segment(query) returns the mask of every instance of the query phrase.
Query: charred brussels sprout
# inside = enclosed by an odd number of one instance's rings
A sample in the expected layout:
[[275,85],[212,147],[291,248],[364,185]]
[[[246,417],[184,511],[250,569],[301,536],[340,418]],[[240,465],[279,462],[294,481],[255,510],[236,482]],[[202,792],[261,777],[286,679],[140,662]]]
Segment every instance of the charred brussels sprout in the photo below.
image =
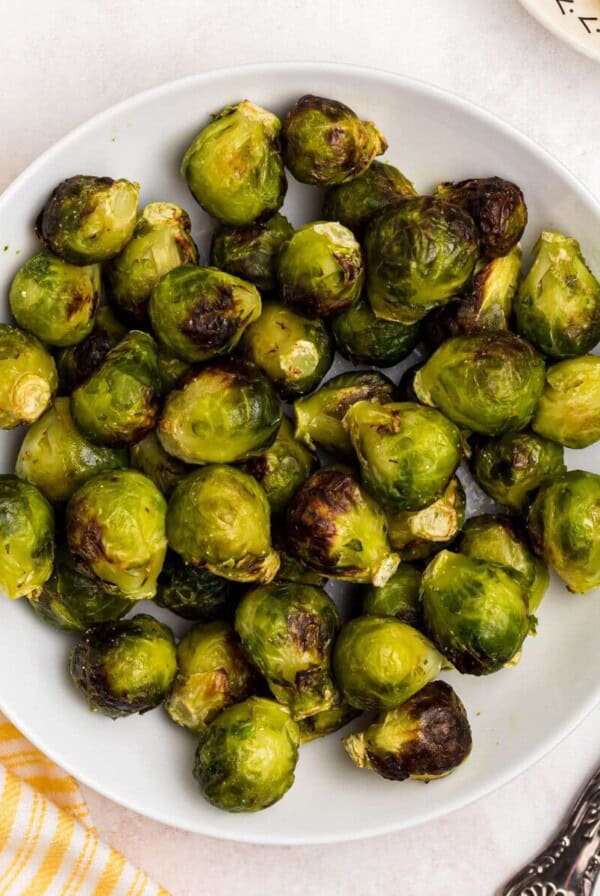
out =
[[515,302],[516,325],[519,333],[528,339],[545,354],[555,358],[564,358],[580,356],[593,349],[600,340],[600,284],[586,265],[578,242],[559,233],[543,232],[533,252],[533,263],[521,286]]
[[181,173],[194,197],[209,215],[224,223],[236,226],[243,226],[268,218],[282,206],[287,187],[282,159],[279,150],[280,121],[275,115],[245,100],[239,104],[223,108],[197,136],[187,150],[182,160]]
[[157,605],[169,610],[182,618],[198,622],[209,622],[219,619],[232,617],[241,592],[239,586],[232,582],[214,574],[205,569],[186,564],[174,551],[169,551],[158,579],[157,591],[154,601]]
[[245,464],[244,469],[262,485],[270,505],[272,513],[281,513],[287,507],[296,491],[317,467],[317,459],[305,446],[294,438],[292,426],[287,418],[283,417],[276,439],[270,447],[265,448],[262,452],[251,457]]
[[83,341],[74,346],[70,346],[61,350],[57,354],[57,364],[59,376],[61,394],[69,393],[91,375],[100,365],[110,350],[116,346],[124,337],[127,333],[126,327],[121,324],[108,306],[102,306],[98,310],[92,331]]
[[280,800],[293,784],[295,767],[298,759],[299,733],[298,725],[290,716],[288,710],[273,701],[258,697],[252,697],[243,702],[227,708],[212,721],[197,750],[194,770],[194,774],[206,799],[218,808],[233,812],[252,812],[264,809]]
[[421,624],[420,586],[422,574],[419,570],[409,564],[402,564],[384,586],[379,587],[371,586],[366,589],[363,599],[363,614],[371,616],[387,616],[394,617],[401,621],[418,629]]
[[534,549],[557,573],[573,593],[583,593],[600,586],[600,528],[598,522],[600,518],[600,475],[576,470],[563,473],[542,486],[531,507],[529,515],[529,532]]
[[573,449],[584,448],[600,440],[600,356],[588,355],[583,357],[563,361],[553,365],[547,370],[545,386],[531,425],[534,431],[541,436]]
[[86,699],[90,708],[114,719],[137,713],[143,713],[161,704],[166,697],[177,670],[175,642],[171,630],[150,616],[141,614],[130,619],[101,623],[90,627],[73,648],[70,661],[70,674],[73,682]]
[[191,365],[172,355],[161,346],[159,344],[158,349],[158,368],[161,385],[161,391],[163,395],[167,395],[171,391],[179,385],[185,373],[190,369]]
[[0,429],[11,429],[19,425],[32,423],[42,415],[50,403],[58,385],[58,378],[54,360],[35,337],[15,327],[0,323]]
[[383,367],[393,366],[409,355],[419,341],[421,328],[417,325],[407,325],[397,321],[391,321],[376,317],[366,299],[362,299],[333,319],[332,328],[338,349],[343,356],[353,362]]
[[276,214],[266,222],[245,227],[230,227],[222,224],[213,234],[210,253],[211,264],[218,268],[253,284],[262,292],[270,292],[276,288],[276,261],[281,246],[293,235],[293,227],[283,215]]
[[398,552],[403,560],[413,561],[427,558],[454,540],[464,523],[466,511],[466,498],[464,489],[457,477],[453,477],[442,496],[429,506],[417,511],[403,511],[387,506],[386,511],[389,538],[392,548]]
[[0,474],[0,553],[2,560],[0,567],[0,591],[12,599],[28,596],[43,586],[51,575],[54,556],[54,514],[50,504],[37,488],[13,476]]
[[414,185],[395,167],[386,163],[374,161],[365,173],[350,181],[330,188],[326,192],[322,210],[324,219],[339,222],[356,234],[360,234],[370,219],[388,205],[401,199],[417,195]]
[[178,483],[190,472],[192,468],[177,458],[167,453],[162,446],[155,432],[151,432],[130,449],[131,466],[144,474],[151,479],[161,492],[168,498]]
[[116,180],[106,177],[78,175],[62,181],[55,189],[41,212],[37,222],[38,235],[49,250],[72,265],[87,265],[107,261],[119,253],[130,239],[135,229],[140,188],[139,184],[123,179]]
[[342,697],[340,693],[336,690],[331,708],[319,712],[314,715],[305,718],[299,721],[300,743],[304,744],[329,735],[336,732],[360,715],[360,711],[349,705]]
[[276,576],[280,559],[271,546],[269,505],[263,489],[251,476],[235,468],[223,465],[210,465],[189,475],[176,488],[169,502],[167,518],[167,534],[170,545],[186,562],[233,581],[248,582],[269,582]]

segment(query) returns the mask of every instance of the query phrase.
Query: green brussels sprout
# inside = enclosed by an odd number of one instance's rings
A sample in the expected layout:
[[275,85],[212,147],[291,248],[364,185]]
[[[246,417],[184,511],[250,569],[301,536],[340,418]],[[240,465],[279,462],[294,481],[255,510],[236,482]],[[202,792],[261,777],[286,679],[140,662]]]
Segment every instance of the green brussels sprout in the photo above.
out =
[[386,780],[401,781],[410,778],[427,782],[449,775],[468,758],[472,747],[472,737],[465,707],[449,684],[441,681],[430,683],[400,706],[382,713],[364,731],[347,736],[343,741],[343,745],[354,764],[360,768],[370,768]]
[[482,251],[485,256],[492,258],[507,255],[519,242],[524,232],[528,218],[527,209],[522,191],[516,184],[498,177],[470,179],[454,183],[443,183],[437,187],[435,195],[448,202],[464,208],[475,222]]
[[302,719],[298,723],[300,734],[300,745],[305,744],[317,739],[327,736],[338,731],[360,715],[360,711],[349,705],[336,689],[334,696],[332,706],[313,715]]
[[365,299],[361,299],[332,320],[332,329],[338,349],[343,356],[357,364],[365,364],[383,367],[393,366],[408,356],[420,340],[420,325],[409,325],[376,317],[371,307]]
[[159,410],[160,380],[158,372],[156,344],[150,335],[144,332],[133,330],[110,350],[98,368],[82,383],[74,389],[71,399],[71,412],[76,425],[87,438],[95,444],[116,447],[126,447],[139,441],[156,426]]
[[496,435],[525,428],[533,416],[544,386],[545,368],[543,360],[534,348],[521,338],[510,333],[499,332],[452,338],[443,343],[415,375],[414,388],[418,398],[423,404],[435,406],[459,426],[488,435]]
[[245,100],[238,104],[225,107],[212,117],[212,122],[202,129],[187,150],[182,161],[181,172],[193,196],[208,214],[224,223],[236,226],[243,226],[267,219],[280,208],[284,201],[287,185],[283,164],[279,149],[280,121],[274,114]]
[[295,767],[298,759],[299,735],[298,725],[290,716],[288,710],[274,701],[258,697],[250,698],[225,709],[209,725],[205,736],[201,741],[196,754],[194,774],[206,799],[218,808],[233,812],[252,812],[267,808],[281,799],[293,784]]
[[388,540],[385,516],[382,510],[349,473],[333,466],[316,471],[297,491],[287,511],[286,536],[289,550],[308,567],[335,579],[380,585],[384,585],[398,567],[399,557],[391,551]]
[[19,425],[32,423],[40,417],[50,404],[58,386],[58,378],[55,362],[36,337],[15,327],[0,323],[0,429],[12,429]]
[[283,535],[274,530],[273,535],[273,544],[280,557],[280,566],[277,575],[276,581],[312,585],[324,587],[327,582],[327,577],[316,572],[308,567],[301,561],[290,553],[287,548]]
[[334,353],[332,342],[324,322],[318,319],[309,319],[278,303],[270,302],[264,305],[261,316],[248,327],[243,336],[241,344],[243,354],[268,376],[283,399],[291,399],[311,391],[317,386],[331,365]]
[[466,511],[466,496],[462,485],[457,477],[453,477],[441,497],[429,506],[417,511],[403,511],[388,506],[385,510],[388,526],[388,535],[392,548],[399,553],[403,561],[410,561],[426,559],[454,540],[464,523]]
[[0,591],[12,599],[27,596],[42,587],[51,575],[54,557],[54,514],[51,506],[38,489],[12,475],[0,474],[0,553],[2,560],[0,567]]
[[322,210],[324,219],[339,222],[356,234],[360,234],[370,219],[384,208],[400,199],[418,195],[414,186],[397,168],[384,162],[374,161],[364,173],[348,182],[331,187],[326,191]]
[[353,404],[344,418],[344,425],[349,433],[358,461],[363,484],[378,500],[401,510],[418,510],[439,499],[449,483],[462,457],[462,438],[458,427],[438,411],[410,402],[379,405],[364,401]]
[[131,238],[136,224],[140,184],[123,179],[114,180],[108,177],[78,175],[67,179],[58,184],[39,215],[36,226],[38,236],[49,250],[67,262],[77,265],[88,265],[106,261],[117,255]]
[[71,346],[61,349],[57,354],[57,365],[59,377],[61,394],[69,394],[98,368],[110,350],[116,346],[127,334],[127,329],[114,315],[109,306],[103,306],[98,309],[92,330],[89,336],[75,346]]
[[160,344],[158,347],[158,370],[162,388],[161,389],[161,394],[166,395],[178,386],[186,372],[190,370],[191,365],[168,353]]
[[283,146],[285,163],[296,179],[302,183],[324,186],[344,183],[358,177],[368,169],[375,157],[384,153],[388,143],[373,122],[360,120],[352,110],[341,102],[312,95],[305,95],[299,99],[294,107],[288,112],[283,125]]
[[178,670],[165,704],[166,711],[174,722],[198,734],[204,734],[207,725],[224,708],[252,696],[256,680],[256,673],[245,657],[232,627],[228,622],[219,620],[196,625],[183,636],[177,647],[177,660]]
[[276,576],[279,565],[279,556],[272,548],[270,536],[270,509],[264,491],[254,478],[236,468],[215,464],[193,472],[178,484],[170,499],[167,516],[167,535],[170,546],[188,563],[233,581],[267,583]]
[[294,438],[292,425],[287,418],[283,417],[276,439],[271,445],[249,459],[244,465],[245,471],[254,477],[263,487],[273,514],[281,513],[286,509],[296,491],[317,467],[317,458],[300,442]]
[[362,611],[364,615],[375,616],[387,616],[394,617],[412,627],[419,628],[421,624],[421,613],[420,586],[422,574],[417,568],[408,564],[402,563],[386,584],[380,587],[370,586],[364,590],[362,602]]
[[527,600],[520,577],[503,566],[444,550],[435,557],[426,568],[422,581],[421,592],[425,630],[443,654],[461,673],[479,675],[491,674],[511,662],[520,650],[530,625]]
[[550,366],[546,372],[546,382],[531,427],[537,434],[561,445],[575,449],[584,448],[600,440],[600,357],[595,355],[587,355],[582,357],[566,360]]
[[293,234],[293,227],[284,215],[276,214],[266,222],[244,227],[230,227],[226,225],[219,226],[213,234],[210,252],[210,260],[212,265],[255,285],[262,292],[270,292],[276,288],[276,262],[280,248]]
[[169,551],[167,555],[158,579],[157,590],[154,601],[157,605],[169,610],[184,619],[199,622],[210,622],[219,619],[232,617],[241,592],[239,586],[228,580],[214,574],[205,569],[186,564],[174,551]]
[[177,205],[164,202],[154,202],[144,207],[136,223],[131,239],[120,253],[110,261],[105,270],[111,290],[111,297],[117,307],[135,320],[146,320],[149,300],[154,288],[161,278],[171,270],[187,263],[198,263],[198,252],[191,235],[191,222],[187,213]]
[[78,572],[75,559],[67,549],[63,547],[57,550],[52,574],[42,587],[28,595],[28,600],[37,616],[55,627],[66,631],[81,632],[98,623],[111,621],[121,618],[132,608],[134,602],[116,593],[109,592],[97,581]]
[[575,593],[583,593],[600,586],[600,529],[597,522],[600,517],[600,475],[589,472],[574,470],[559,475],[542,485],[530,509],[528,522],[531,541],[535,551],[563,580],[569,590]]
[[600,340],[600,284],[586,265],[579,244],[576,240],[554,232],[542,232],[533,252],[533,263],[521,286],[515,301],[516,330],[546,355],[558,359],[580,356],[593,349]]
[[295,402],[294,409],[296,424],[295,436],[312,450],[319,447],[332,454],[348,457],[352,457],[352,445],[348,434],[343,425],[342,421],[350,407],[359,401],[368,401],[380,404],[388,403],[394,399],[394,385],[388,378],[378,371],[351,371],[335,376],[314,393]]
[[164,561],[167,544],[165,533],[166,504],[164,498],[151,480],[136,470],[117,470],[99,474],[82,485],[71,498],[67,506],[66,524],[69,548],[77,558],[77,568],[83,573],[104,583],[107,590],[116,591],[133,600],[152,598],[156,592],[156,582]]
[[167,452],[183,461],[196,464],[215,463],[232,463],[246,459],[274,441],[282,416],[281,405],[270,382],[255,365],[246,361],[226,360],[190,371],[180,388],[171,392],[167,398],[157,428],[158,439]]
[[148,615],[141,614],[129,619],[99,623],[87,629],[75,645],[71,654],[69,671],[73,682],[87,700],[90,710],[99,712],[114,719],[137,713],[143,713],[156,707],[164,701],[177,671],[176,649],[173,634],[169,628]]
[[246,327],[261,315],[261,298],[255,286],[229,274],[213,268],[187,264],[171,270],[161,279],[154,289],[150,298],[149,313],[154,331],[163,348],[187,363],[201,362],[229,352],[237,345]]
[[157,437],[156,432],[152,431],[130,449],[131,466],[147,476],[168,499],[177,484],[191,471],[192,467],[166,452]]
[[445,303],[462,291],[471,279],[478,256],[478,246],[473,221],[463,209],[436,198],[425,196],[401,200],[380,212],[369,224],[366,232],[365,249],[367,272],[367,296],[376,316],[411,325],[423,318],[432,308]]
[[325,318],[339,313],[353,304],[360,296],[364,279],[364,267],[360,245],[350,230],[338,223],[319,221],[301,226],[282,247],[279,253],[277,274],[282,300],[299,312],[311,317]]
[[330,659],[333,640],[340,626],[340,617],[336,606],[326,592],[315,586],[292,583],[273,583],[249,591],[242,598],[235,613],[235,629],[247,654],[266,679],[273,696],[290,710],[293,719],[298,720],[331,708],[335,691],[330,669]]

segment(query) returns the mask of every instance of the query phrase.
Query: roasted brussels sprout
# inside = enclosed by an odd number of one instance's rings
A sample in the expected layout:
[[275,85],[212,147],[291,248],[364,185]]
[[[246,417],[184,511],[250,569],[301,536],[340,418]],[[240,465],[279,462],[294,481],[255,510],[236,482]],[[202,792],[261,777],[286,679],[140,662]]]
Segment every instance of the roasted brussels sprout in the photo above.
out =
[[433,197],[417,197],[402,200],[385,209],[372,220],[366,231],[365,249],[367,272],[367,296],[376,316],[411,325],[423,318],[428,311],[447,302],[463,290],[472,276],[478,254],[478,247],[473,220],[460,208]]
[[190,372],[185,378],[181,387],[171,392],[167,398],[157,428],[158,439],[167,452],[183,461],[196,464],[215,463],[231,463],[243,460],[273,442],[281,421],[282,412],[280,403],[270,382],[256,366],[248,361],[228,361],[214,363]]
[[593,349],[600,340],[600,284],[586,265],[578,242],[559,233],[543,231],[534,249],[532,265],[522,284],[515,301],[516,329],[545,354],[554,358],[566,358],[580,356]]
[[158,579],[157,590],[154,601],[157,605],[169,610],[182,618],[198,622],[209,622],[219,619],[232,617],[241,593],[240,586],[205,569],[192,566],[184,562],[180,556],[173,551],[169,551]]
[[382,510],[349,473],[334,467],[317,470],[297,491],[288,509],[286,531],[289,550],[307,566],[331,578],[378,585],[384,585],[398,567],[399,557],[390,550],[385,516]]
[[353,371],[340,374],[327,382],[316,392],[295,402],[294,409],[296,424],[295,436],[313,450],[319,447],[330,453],[347,457],[352,457],[352,445],[349,436],[342,423],[344,417],[351,406],[358,402],[365,401],[384,404],[394,400],[394,387],[392,382],[378,371]]
[[545,368],[541,356],[525,341],[510,333],[497,332],[465,337],[454,337],[443,343],[415,375],[414,388],[418,398],[424,404],[435,406],[460,426],[489,436],[523,429],[532,419],[544,386]]
[[299,99],[294,107],[288,112],[283,124],[283,142],[285,163],[296,179],[303,183],[325,186],[344,183],[352,180],[362,174],[368,169],[375,157],[384,153],[388,144],[373,122],[363,121],[347,106],[340,102],[312,95],[305,95]]
[[527,209],[522,191],[516,184],[498,177],[470,179],[455,183],[444,183],[438,186],[435,195],[468,211],[475,222],[483,254],[490,258],[506,255],[518,244],[524,232],[528,218]]
[[177,670],[175,641],[170,629],[150,616],[141,614],[130,619],[101,623],[87,629],[73,648],[70,661],[70,674],[73,682],[85,697],[91,710],[100,712],[114,719],[137,713],[143,713],[161,704],[166,697]]
[[170,545],[186,562],[233,581],[248,582],[269,582],[276,576],[280,559],[271,546],[269,505],[264,491],[254,478],[238,469],[224,465],[211,465],[192,473],[178,484],[170,499],[167,517],[167,536]]
[[457,477],[453,477],[441,497],[430,505],[418,511],[403,511],[389,506],[385,509],[388,526],[388,535],[392,548],[400,554],[402,560],[414,561],[427,558],[451,542],[462,528],[466,512],[466,498],[464,489]]
[[274,701],[258,697],[253,697],[227,708],[210,723],[196,753],[194,774],[206,799],[219,808],[233,812],[251,812],[264,809],[281,799],[293,784],[295,767],[298,759],[299,734],[298,725],[290,716],[288,710]]
[[42,415],[50,403],[58,385],[58,378],[54,360],[35,337],[15,327],[0,323],[0,429],[11,429],[19,425],[32,423]]
[[294,438],[292,425],[287,418],[283,416],[277,436],[273,444],[250,458],[244,465],[244,469],[262,485],[270,505],[272,514],[280,513],[285,510],[299,486],[307,479],[317,466],[317,458],[301,443]]
[[327,582],[327,577],[311,569],[288,551],[283,534],[273,531],[273,544],[280,557],[280,567],[277,574],[277,581],[314,585],[323,587]]
[[394,617],[412,627],[419,628],[421,624],[420,586],[422,574],[416,567],[402,563],[386,584],[380,587],[370,586],[365,590],[362,603],[363,614],[371,616],[387,616]]
[[98,309],[92,330],[89,336],[76,345],[61,349],[57,354],[57,364],[59,376],[61,394],[68,394],[92,374],[100,365],[110,350],[116,346],[124,337],[127,333],[126,327],[117,320],[109,306],[103,306]]
[[223,224],[215,230],[211,241],[210,260],[212,265],[253,284],[262,292],[270,292],[276,288],[276,262],[280,247],[293,235],[293,228],[285,216],[277,214],[265,222],[245,227],[230,227]]
[[38,489],[12,475],[0,474],[0,555],[2,559],[0,566],[0,591],[12,599],[29,595],[43,586],[51,575],[54,556],[54,514],[51,506]]
[[177,659],[178,671],[165,704],[166,711],[174,722],[198,734],[204,734],[207,725],[223,708],[248,698],[253,692],[257,674],[246,659],[233,629],[228,622],[219,620],[195,626],[184,635],[177,646]]
[[370,219],[385,207],[400,199],[418,195],[414,186],[397,168],[387,163],[374,161],[364,173],[350,181],[329,188],[326,192],[322,209],[324,219],[339,222],[356,234],[360,234]]
[[164,498],[150,479],[135,470],[119,470],[99,474],[82,485],[71,498],[67,506],[67,535],[69,547],[77,559],[77,568],[86,575],[98,578],[112,593],[116,591],[133,600],[153,597],[156,592],[156,584],[166,552],[165,522],[166,506]]
[[362,732],[348,735],[343,741],[345,749],[356,766],[371,769],[387,780],[400,781],[410,778],[427,782],[449,775],[469,756],[472,746],[471,730],[464,706],[449,684],[440,681],[430,683],[400,706],[383,713]]
[[342,697],[340,693],[336,690],[331,708],[321,711],[298,722],[300,734],[300,743],[304,744],[329,735],[336,732],[360,715],[360,711],[349,705]]
[[212,117],[212,122],[202,129],[187,150],[182,160],[181,173],[194,197],[209,215],[228,225],[242,226],[271,217],[283,204],[287,186],[283,163],[279,150],[280,121],[275,115],[245,100],[238,104],[226,107]]
[[425,630],[447,659],[462,673],[480,675],[496,672],[512,660],[520,650],[530,625],[527,600],[519,576],[505,567],[445,550],[438,554],[429,564],[422,579],[421,592]]
[[531,425],[533,430],[541,436],[573,449],[584,448],[600,440],[600,356],[588,355],[580,358],[569,359],[552,365],[546,372],[546,382],[534,417]]
[[338,223],[320,221],[307,224],[295,231],[279,252],[277,273],[280,292],[283,301],[302,314],[312,317],[324,318],[337,314],[352,305],[360,295],[364,279],[364,267],[360,245],[350,230]]
[[154,430],[147,435],[142,440],[132,447],[130,452],[131,466],[140,471],[150,478],[162,493],[168,498],[176,486],[193,468],[189,465],[167,453],[161,444]]
[[191,235],[191,222],[187,213],[177,205],[164,202],[154,202],[144,207],[136,223],[131,239],[120,254],[111,260],[105,270],[111,290],[111,297],[117,307],[135,320],[144,320],[147,316],[148,302],[153,289],[162,277],[174,268],[189,263],[198,263],[198,252]]
[[566,584],[568,589],[575,593],[583,593],[600,586],[600,529],[598,522],[600,515],[600,475],[589,472],[572,470],[555,477],[541,487],[531,507],[529,514],[529,532],[534,550],[553,568]]
[[50,251],[71,264],[86,265],[107,261],[119,253],[130,239],[135,228],[140,187],[137,183],[122,179],[114,180],[108,177],[78,175],[62,181],[54,190],[41,212],[36,225],[39,237]]
[[158,347],[158,368],[161,385],[161,391],[163,395],[167,395],[171,391],[179,385],[185,373],[190,369],[191,365],[168,353],[160,344]]
[[393,366],[409,355],[419,341],[421,328],[417,325],[409,325],[376,317],[368,302],[363,298],[332,320],[332,328],[338,349],[343,356],[357,364],[361,363],[382,367]]
[[305,317],[278,303],[271,302],[264,305],[262,313],[258,319],[247,328],[242,339],[242,350],[246,358],[256,364],[271,379],[282,398],[291,399],[311,391],[317,386],[331,365],[333,358],[332,340],[323,321]]

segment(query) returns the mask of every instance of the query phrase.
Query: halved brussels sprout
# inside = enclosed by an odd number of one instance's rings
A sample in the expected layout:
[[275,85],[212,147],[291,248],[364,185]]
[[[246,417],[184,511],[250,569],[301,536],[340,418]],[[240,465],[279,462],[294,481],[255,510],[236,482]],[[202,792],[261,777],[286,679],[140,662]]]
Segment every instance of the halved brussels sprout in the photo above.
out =
[[332,705],[329,709],[323,710],[298,722],[300,734],[300,744],[305,744],[336,732],[359,716],[361,712],[348,704],[342,697],[336,689]]
[[374,161],[364,173],[348,182],[331,187],[326,191],[322,211],[324,219],[339,222],[358,235],[373,216],[387,206],[400,199],[418,195],[414,186],[397,168],[384,162]]
[[155,431],[152,431],[130,449],[131,466],[145,474],[168,499],[175,487],[186,475],[192,471],[192,467],[166,452],[158,438]]
[[563,361],[550,366],[546,372],[546,382],[534,417],[531,425],[533,430],[541,436],[567,447],[575,449],[584,448],[600,440],[600,356],[588,355]]
[[0,591],[12,599],[29,595],[43,586],[52,573],[54,554],[54,514],[51,506],[38,489],[12,475],[0,474],[0,555],[2,559],[0,566]]
[[283,163],[279,149],[280,121],[275,115],[246,100],[238,104],[225,107],[212,117],[212,122],[202,129],[187,150],[182,160],[181,173],[194,197],[208,214],[226,224],[242,226],[271,217],[283,204],[287,186]]
[[283,512],[300,486],[311,474],[317,466],[317,458],[300,442],[294,438],[292,425],[287,417],[283,417],[275,440],[272,445],[266,448],[246,461],[244,469],[262,485],[270,505],[272,514]]
[[0,429],[11,429],[19,425],[32,423],[40,417],[50,404],[58,386],[58,378],[55,363],[52,357],[34,336],[15,327],[0,323]]
[[314,585],[324,587],[327,582],[327,577],[309,568],[300,560],[288,551],[283,535],[276,530],[272,533],[274,546],[280,557],[280,567],[278,571],[276,581],[281,582],[289,582],[293,583]]
[[127,334],[127,329],[114,315],[109,306],[103,306],[98,309],[91,334],[81,342],[76,345],[61,349],[56,355],[61,394],[68,394],[91,375],[100,365],[110,350],[116,346]]
[[166,395],[180,384],[184,375],[190,369],[191,365],[171,354],[160,345],[158,347],[158,368],[161,385],[161,394]]
[[413,561],[427,558],[454,540],[464,523],[466,511],[466,495],[461,483],[457,477],[453,477],[441,497],[430,505],[418,511],[403,511],[389,506],[385,509],[388,526],[388,535],[392,548],[398,552],[403,560]]
[[293,234],[293,228],[285,216],[277,214],[265,222],[245,227],[230,227],[224,224],[217,228],[213,234],[210,252],[211,265],[254,284],[261,292],[270,292],[276,288],[276,262],[280,248]]
[[199,622],[211,622],[215,620],[232,618],[237,603],[242,592],[240,586],[205,569],[186,564],[179,555],[169,550],[158,579],[157,590],[154,601],[157,605],[169,610],[184,619]]
[[150,616],[142,614],[129,619],[102,623],[90,627],[82,636],[73,649],[70,661],[70,678],[87,700],[90,710],[97,711],[114,719],[137,713],[143,713],[161,704],[167,695],[177,670],[175,641],[170,629]]
[[135,229],[140,188],[139,184],[123,179],[114,180],[108,177],[77,175],[61,182],[54,190],[41,212],[36,225],[38,234],[43,242],[53,253],[71,264],[86,265],[107,261],[119,253],[130,239]]
[[364,615],[375,616],[387,616],[394,617],[412,627],[419,628],[421,624],[421,613],[420,586],[422,574],[418,569],[411,565],[402,563],[385,585],[379,587],[369,586],[364,592],[362,602],[362,610]]
[[332,320],[332,328],[338,349],[343,356],[356,364],[360,363],[383,367],[393,366],[409,355],[419,341],[420,335],[420,325],[407,325],[397,321],[391,321],[376,317],[371,307],[365,299],[361,299]]
[[344,183],[352,180],[362,174],[368,169],[375,157],[384,153],[388,144],[373,122],[363,121],[347,106],[337,101],[312,95],[305,95],[299,99],[294,107],[288,112],[283,125],[284,162],[296,179],[302,183],[325,186]]

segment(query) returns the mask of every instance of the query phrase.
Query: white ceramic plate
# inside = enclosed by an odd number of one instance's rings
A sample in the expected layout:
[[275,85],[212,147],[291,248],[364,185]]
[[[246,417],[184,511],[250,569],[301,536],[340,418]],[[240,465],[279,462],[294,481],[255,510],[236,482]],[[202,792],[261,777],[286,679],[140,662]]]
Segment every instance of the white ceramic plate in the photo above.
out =
[[[454,674],[449,677],[466,703],[473,727],[474,753],[455,775],[427,786],[411,782],[395,785],[350,765],[336,736],[303,747],[294,787],[277,806],[256,815],[231,815],[215,810],[200,797],[191,774],[195,739],[170,724],[161,710],[115,722],[90,713],[67,679],[66,662],[72,639],[38,622],[25,602],[0,600],[0,706],[33,742],[74,775],[106,796],[141,813],[180,828],[226,838],[275,844],[308,843],[348,840],[400,829],[446,813],[480,796],[522,771],[565,736],[600,698],[600,600],[597,596],[574,597],[555,583],[541,610],[540,636],[528,640],[520,666],[482,679]],[[386,73],[332,65],[264,65],[221,71],[169,84],[131,99],[97,117],[62,140],[21,175],[0,200],[0,278],[5,290],[16,268],[36,247],[31,225],[54,183],[79,172],[134,178],[143,185],[143,202],[166,199],[180,203],[192,213],[195,234],[206,258],[208,220],[195,205],[177,171],[182,152],[212,111],[245,96],[282,114],[300,94],[311,92],[338,98],[378,123],[390,141],[389,155],[425,192],[441,180],[496,174],[514,179],[524,188],[531,216],[525,248],[529,249],[541,228],[559,228],[578,237],[592,267],[600,272],[600,207],[569,172],[533,143],[489,114],[435,88]],[[285,210],[297,224],[318,216],[318,192],[291,182]],[[2,470],[10,471],[18,436],[4,433],[0,438]],[[570,465],[600,471],[599,455],[587,449],[569,456]]]
[[523,6],[544,26],[561,40],[569,44],[575,49],[597,61],[600,61],[600,0],[520,0]]

